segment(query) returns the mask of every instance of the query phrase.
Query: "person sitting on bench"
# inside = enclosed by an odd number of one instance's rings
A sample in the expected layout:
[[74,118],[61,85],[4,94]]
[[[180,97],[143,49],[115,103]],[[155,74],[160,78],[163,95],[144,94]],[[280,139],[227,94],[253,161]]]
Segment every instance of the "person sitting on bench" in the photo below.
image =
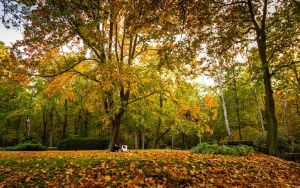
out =
[[117,145],[116,143],[113,147],[113,148],[112,152],[116,152],[120,151],[121,147],[117,146]]

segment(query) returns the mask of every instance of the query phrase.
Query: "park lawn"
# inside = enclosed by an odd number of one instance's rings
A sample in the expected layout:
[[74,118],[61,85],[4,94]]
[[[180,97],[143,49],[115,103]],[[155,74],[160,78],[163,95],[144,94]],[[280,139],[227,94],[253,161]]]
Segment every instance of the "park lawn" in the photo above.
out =
[[128,153],[114,153],[107,151],[54,151],[32,152],[14,152],[0,151],[0,188],[5,187],[85,187],[167,187],[261,187],[300,187],[300,164],[286,161],[270,156],[258,154],[251,154],[245,157],[194,154],[188,151],[174,150],[135,150]]

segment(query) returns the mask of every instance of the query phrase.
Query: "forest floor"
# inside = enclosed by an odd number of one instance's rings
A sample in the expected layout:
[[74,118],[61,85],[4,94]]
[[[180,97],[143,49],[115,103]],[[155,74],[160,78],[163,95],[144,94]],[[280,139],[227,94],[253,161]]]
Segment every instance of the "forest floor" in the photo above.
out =
[[0,188],[7,187],[75,187],[144,187],[231,187],[300,187],[300,164],[288,161],[270,156],[258,154],[253,154],[243,157],[216,155],[210,155],[194,154],[189,151],[173,150],[134,150],[128,153],[114,153],[107,151],[55,151],[33,152],[14,152],[0,151]]

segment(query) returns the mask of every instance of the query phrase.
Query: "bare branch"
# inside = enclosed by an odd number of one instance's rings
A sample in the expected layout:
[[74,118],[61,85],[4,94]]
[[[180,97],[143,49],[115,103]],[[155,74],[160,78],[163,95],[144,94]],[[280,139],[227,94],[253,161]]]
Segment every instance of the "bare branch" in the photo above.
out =
[[300,63],[300,59],[299,61],[295,61],[288,63],[290,64],[286,64],[279,66],[277,66],[274,71],[270,74],[272,76],[277,72],[284,68],[289,67],[292,65],[294,65]]
[[220,5],[215,6],[212,8],[220,8],[230,6],[243,4],[247,4],[247,1],[234,1],[229,3],[219,2],[214,2],[220,4],[222,5]]
[[158,92],[155,91],[153,92],[150,93],[150,94],[140,97],[128,102],[126,105],[126,106],[139,100],[141,100],[149,97]]
[[80,75],[81,76],[86,78],[92,81],[94,81],[98,83],[101,82],[95,78],[97,77],[91,77],[90,75],[82,73],[82,72],[75,70],[71,70],[74,72]]
[[255,27],[256,32],[259,32],[260,30],[260,28],[255,18],[254,11],[253,12],[253,7],[252,0],[248,0],[247,2],[248,4],[249,10],[251,17],[251,19]]

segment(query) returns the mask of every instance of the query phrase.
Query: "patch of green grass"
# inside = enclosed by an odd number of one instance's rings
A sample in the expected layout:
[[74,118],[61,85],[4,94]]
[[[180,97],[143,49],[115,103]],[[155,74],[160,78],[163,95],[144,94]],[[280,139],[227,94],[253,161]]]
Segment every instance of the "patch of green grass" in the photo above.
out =
[[222,145],[220,146],[216,143],[212,144],[206,143],[201,143],[191,149],[191,150],[193,153],[210,154],[219,154],[226,155],[241,156],[245,156],[254,152],[254,150],[252,147],[244,145],[230,146]]

